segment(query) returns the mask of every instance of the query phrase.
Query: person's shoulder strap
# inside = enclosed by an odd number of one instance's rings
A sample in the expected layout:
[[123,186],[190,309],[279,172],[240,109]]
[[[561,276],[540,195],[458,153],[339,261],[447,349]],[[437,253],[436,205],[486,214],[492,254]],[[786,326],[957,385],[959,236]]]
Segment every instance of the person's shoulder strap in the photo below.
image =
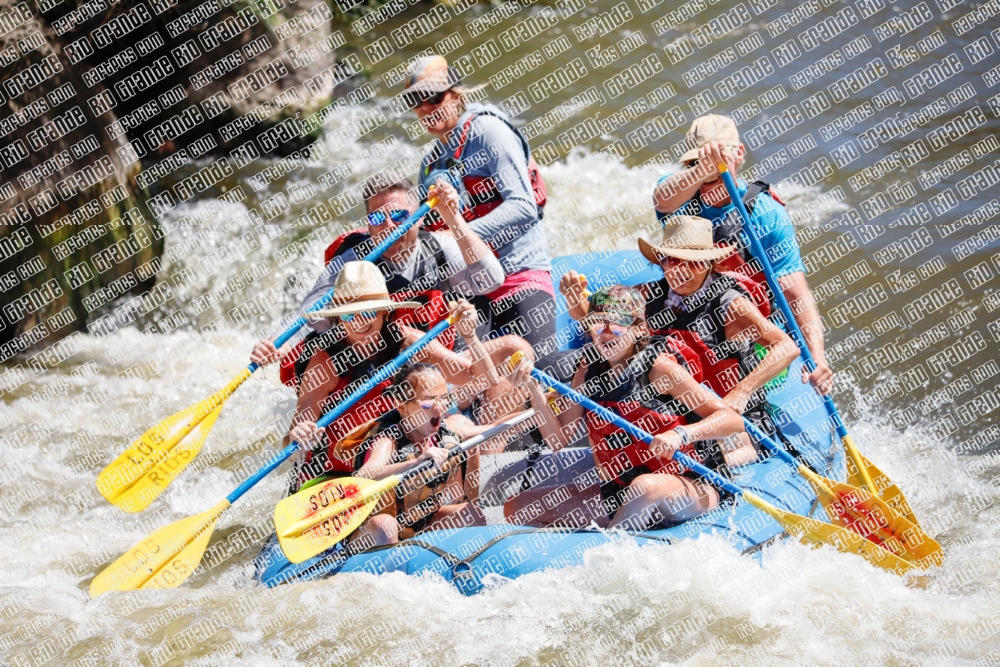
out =
[[464,152],[464,147],[468,137],[468,133],[472,123],[476,117],[484,115],[491,116],[498,119],[510,128],[520,140],[524,149],[526,161],[530,161],[531,157],[530,146],[523,135],[509,120],[494,112],[487,110],[477,112],[473,112],[465,123],[458,147],[455,152],[455,158],[460,160]]
[[744,203],[750,213],[752,213],[758,196],[762,194],[766,194],[783,207],[787,205],[778,197],[769,183],[761,180],[757,180],[748,184],[747,191],[743,197]]
[[424,240],[433,256],[438,270],[444,267],[448,264],[444,249],[436,233],[421,230],[418,234],[418,237]]

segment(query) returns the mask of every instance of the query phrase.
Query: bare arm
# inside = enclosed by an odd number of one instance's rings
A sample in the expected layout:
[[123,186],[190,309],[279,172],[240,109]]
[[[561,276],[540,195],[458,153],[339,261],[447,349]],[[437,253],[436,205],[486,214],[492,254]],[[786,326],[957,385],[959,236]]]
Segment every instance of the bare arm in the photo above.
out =
[[740,297],[730,303],[726,316],[726,338],[733,341],[744,340],[759,344],[768,349],[768,355],[724,397],[725,402],[738,413],[743,413],[752,394],[774,378],[792,362],[799,354],[798,348],[787,334],[765,318],[756,307],[745,298]]
[[413,467],[416,462],[410,461],[394,464],[390,464],[393,448],[393,441],[387,437],[378,437],[370,446],[368,459],[354,474],[359,477],[376,480],[382,479],[390,475],[399,473]]
[[586,277],[573,270],[563,275],[560,281],[559,287],[561,293],[567,301],[569,316],[575,320],[579,321],[585,318],[589,309],[589,304],[584,295],[588,282]]
[[[291,441],[290,432],[298,425],[305,422],[314,422],[320,418],[319,410],[321,405],[329,393],[329,388],[335,385],[337,376],[332,359],[324,350],[318,350],[310,359],[302,376],[295,414],[290,425],[289,434],[283,439],[283,445],[287,446]],[[330,377],[334,378],[331,385]]]
[[712,141],[700,147],[697,163],[671,175],[656,186],[654,193],[654,206],[660,213],[674,213],[695,196],[702,184],[714,182],[719,178],[718,165],[724,160],[733,172],[742,163],[745,149],[741,144],[735,152],[719,141]]
[[778,278],[781,288],[804,335],[806,343],[818,367],[808,377],[810,382],[825,394],[832,390],[833,374],[826,360],[823,324],[815,300],[808,286],[804,273],[799,271]]
[[662,353],[654,363],[649,376],[652,384],[659,392],[671,396],[702,418],[698,423],[684,426],[693,441],[709,439],[720,439],[743,430],[742,418],[720,399],[709,392],[697,382],[674,358]]
[[[584,409],[575,403],[556,415],[549,404],[548,399],[542,386],[530,376],[533,365],[529,360],[523,359],[515,369],[511,377],[511,384],[523,387],[528,391],[532,406],[536,411],[538,427],[545,441],[554,452],[559,450],[569,445],[569,441],[562,427],[581,417]],[[582,377],[585,373],[585,365],[583,371],[574,376],[574,389],[578,386],[577,379],[581,378],[579,384],[582,384]]]
[[709,169],[700,163],[694,167],[682,169],[657,184],[654,190],[654,206],[660,213],[674,213],[694,197],[703,183],[714,180],[710,175],[715,171],[715,167]]
[[462,252],[462,258],[467,266],[471,266],[487,256],[492,256],[492,252],[487,245],[469,226],[460,213],[461,202],[455,188],[441,178],[433,187],[440,199],[435,208],[448,228],[452,233]]

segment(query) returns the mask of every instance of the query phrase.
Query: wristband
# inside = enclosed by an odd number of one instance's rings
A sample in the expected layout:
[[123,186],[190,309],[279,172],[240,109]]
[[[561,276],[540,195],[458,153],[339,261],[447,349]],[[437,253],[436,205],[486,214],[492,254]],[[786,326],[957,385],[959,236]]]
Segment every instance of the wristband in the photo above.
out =
[[678,426],[671,430],[676,433],[681,437],[681,446],[690,445],[691,439],[690,433],[682,426]]

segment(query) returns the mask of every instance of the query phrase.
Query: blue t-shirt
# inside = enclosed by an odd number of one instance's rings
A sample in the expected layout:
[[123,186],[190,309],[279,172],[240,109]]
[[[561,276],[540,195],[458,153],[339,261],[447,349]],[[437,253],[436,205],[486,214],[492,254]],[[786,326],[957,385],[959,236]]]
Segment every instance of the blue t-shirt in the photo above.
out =
[[[774,270],[776,277],[782,277],[797,272],[805,272],[793,225],[784,207],[768,195],[762,194],[756,198],[751,216],[751,225],[765,250]],[[703,204],[698,215],[707,219],[717,226],[730,215],[738,219],[740,214],[734,205],[731,203],[722,207],[711,207]],[[741,197],[745,195],[747,190],[747,183],[741,179],[736,182]],[[686,204],[674,214],[657,214],[661,222],[672,215],[686,213]],[[743,243],[750,246],[744,238]],[[664,180],[669,176],[665,176],[660,181]]]

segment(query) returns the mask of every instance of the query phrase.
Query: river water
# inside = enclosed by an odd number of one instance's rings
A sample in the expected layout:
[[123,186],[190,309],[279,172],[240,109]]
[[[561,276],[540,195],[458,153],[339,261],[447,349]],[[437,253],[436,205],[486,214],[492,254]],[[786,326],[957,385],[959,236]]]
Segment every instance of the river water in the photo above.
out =
[[[489,5],[474,6],[347,83],[362,103],[330,114],[321,157],[305,162],[254,161],[213,191],[166,214],[167,255],[158,289],[129,325],[70,338],[49,355],[5,364],[0,433],[0,653],[7,664],[194,664],[525,665],[684,664],[1000,665],[1000,593],[996,433],[996,302],[997,246],[983,222],[947,227],[993,199],[988,187],[965,199],[959,182],[996,159],[988,71],[997,60],[962,49],[982,38],[996,51],[995,18],[959,36],[951,23],[976,7],[967,3],[804,3],[793,27],[771,34],[797,2],[770,2],[659,4],[599,0],[466,76],[478,84],[525,57],[538,66],[488,94],[496,102],[520,94],[532,104],[517,115],[517,124],[532,123],[549,193],[544,223],[553,255],[635,246],[635,237],[656,232],[649,201],[653,183],[671,169],[669,153],[700,108],[739,114],[745,139],[796,104],[802,122],[751,147],[749,164],[774,164],[768,175],[795,218],[839,375],[836,398],[861,449],[902,487],[926,529],[948,552],[945,565],[911,583],[830,549],[810,550],[792,541],[772,546],[760,560],[742,557],[718,538],[665,547],[612,544],[589,552],[584,566],[526,576],[467,599],[436,577],[350,575],[266,591],[251,584],[253,557],[286,484],[275,473],[223,516],[214,537],[213,566],[176,590],[113,594],[91,601],[86,591],[93,574],[153,529],[210,507],[272,453],[289,420],[295,397],[271,369],[253,376],[227,404],[199,458],[143,515],[125,515],[98,496],[93,480],[107,462],[153,422],[214,392],[243,367],[256,337],[277,330],[319,270],[324,243],[363,214],[359,206],[325,221],[308,211],[391,163],[413,169],[429,137],[409,137],[413,115],[395,116],[384,75],[413,55],[460,35],[451,57],[468,55],[526,17],[549,10],[526,6],[482,31]],[[893,153],[903,160],[941,137],[929,134],[957,116],[978,119],[977,106],[986,122],[909,167],[897,163],[863,185],[864,171]],[[827,39],[783,66],[771,50],[846,9],[859,19],[847,30]],[[663,70],[601,104],[584,105],[588,90],[654,54]],[[964,68],[912,100],[904,82],[953,53]],[[535,102],[530,83],[579,59],[589,74]],[[880,58],[882,78],[836,102],[828,86]],[[715,84],[766,55],[773,71],[746,91]],[[348,49],[362,49],[416,16],[406,12],[359,38],[343,27]],[[750,20],[707,43],[700,25],[723,13]],[[635,133],[679,116],[679,127],[642,147]],[[247,209],[283,196],[289,207],[264,220]],[[859,122],[829,140],[830,123],[857,107]],[[935,185],[924,171],[965,161],[973,160]],[[579,32],[625,14],[632,15],[600,37]],[[239,186],[247,196],[241,203],[219,205],[212,198]],[[361,138],[353,127],[380,112],[387,120]],[[824,89],[831,106],[808,118],[809,99]],[[920,112],[920,127],[893,136],[890,126]],[[691,68],[712,61],[725,67],[699,81]],[[329,170],[347,163],[354,169],[329,188]],[[792,88],[810,65],[818,78],[798,91]],[[285,164],[295,169],[269,181],[258,174]],[[667,10],[692,10],[671,28]],[[913,301],[924,294],[929,305],[917,313]],[[603,62],[585,53],[600,44]],[[969,254],[959,244],[983,239]],[[889,211],[868,219],[884,201]],[[820,68],[846,60],[829,74]]]

